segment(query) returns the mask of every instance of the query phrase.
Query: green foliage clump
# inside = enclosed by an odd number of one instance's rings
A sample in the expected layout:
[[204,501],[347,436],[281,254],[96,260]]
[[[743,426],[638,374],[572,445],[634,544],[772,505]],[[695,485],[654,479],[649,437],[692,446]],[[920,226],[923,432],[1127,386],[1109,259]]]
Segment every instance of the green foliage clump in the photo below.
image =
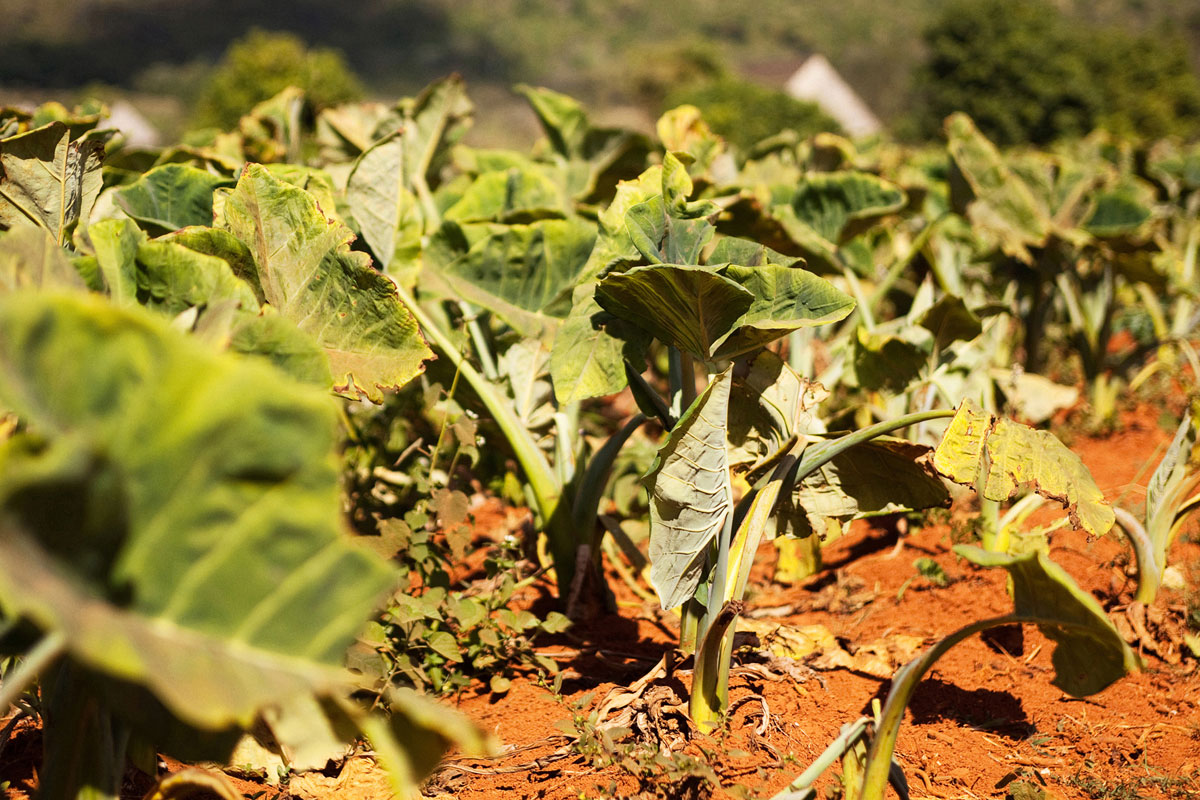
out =
[[1123,30],[1075,25],[1046,0],[954,0],[924,32],[930,57],[914,78],[919,134],[937,137],[944,117],[956,111],[966,112],[989,138],[1001,145],[1029,142],[1042,145],[1064,137],[1082,136],[1098,126],[1126,135],[1157,136],[1181,132],[1200,119],[1200,82],[1191,71],[1183,42],[1170,36],[1136,36]]
[[274,96],[289,86],[300,87],[315,110],[361,98],[364,93],[361,82],[349,67],[340,51],[327,48],[308,49],[301,39],[293,34],[262,31],[256,29],[230,45],[222,61],[213,72],[201,94],[197,110],[196,123],[226,128],[232,126],[255,105]]
[[841,133],[840,126],[815,104],[799,100],[781,91],[773,90],[745,80],[728,77],[706,84],[684,88],[668,95],[665,106],[669,108],[689,104],[697,107],[712,130],[744,152],[757,143],[784,130],[793,130],[804,138],[825,131]]

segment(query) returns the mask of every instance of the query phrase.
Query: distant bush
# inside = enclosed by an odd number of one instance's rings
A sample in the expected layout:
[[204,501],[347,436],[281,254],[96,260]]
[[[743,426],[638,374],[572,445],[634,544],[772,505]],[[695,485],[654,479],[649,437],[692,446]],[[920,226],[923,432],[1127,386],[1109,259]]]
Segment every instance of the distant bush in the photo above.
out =
[[1047,0],[955,0],[947,5],[923,35],[930,55],[914,79],[917,131],[926,137],[939,137],[943,118],[955,111],[966,111],[988,137],[1001,144],[1032,143],[1045,144],[1060,138],[1082,135],[1101,125],[1124,135],[1158,136],[1181,131],[1200,120],[1200,84],[1190,67],[1183,43],[1168,36],[1138,36],[1123,30],[1088,27],[1069,21]]
[[231,44],[202,91],[197,110],[197,124],[227,128],[232,126],[256,104],[270,98],[291,85],[301,88],[316,109],[358,99],[364,94],[361,82],[348,66],[340,51],[324,48],[308,49],[300,38],[291,34],[255,30]]
[[744,152],[754,144],[785,129],[790,129],[805,137],[824,131],[841,132],[840,126],[814,103],[798,100],[781,91],[773,90],[745,80],[728,77],[706,84],[689,87],[670,93],[665,100],[666,109],[689,103],[700,109],[706,122],[716,132]]

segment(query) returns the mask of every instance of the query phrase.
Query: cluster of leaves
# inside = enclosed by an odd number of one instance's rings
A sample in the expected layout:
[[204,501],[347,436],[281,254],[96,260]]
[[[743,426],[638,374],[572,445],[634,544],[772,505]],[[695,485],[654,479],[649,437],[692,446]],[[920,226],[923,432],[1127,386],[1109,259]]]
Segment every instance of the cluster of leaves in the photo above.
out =
[[[546,135],[531,153],[461,147],[473,110],[459,79],[447,79],[393,105],[337,105],[308,117],[302,91],[289,87],[225,131],[156,152],[123,148],[95,130],[98,114],[0,112],[0,364],[0,411],[12,412],[0,461],[1,542],[0,601],[7,617],[27,619],[85,668],[134,683],[198,729],[239,728],[278,712],[279,695],[251,694],[222,716],[200,716],[171,680],[101,658],[64,610],[81,604],[36,564],[83,574],[107,614],[135,616],[133,642],[141,643],[143,617],[215,638],[217,651],[281,647],[270,637],[328,610],[331,622],[294,634],[282,652],[334,668],[381,595],[386,609],[350,650],[358,687],[441,738],[479,743],[447,721],[439,728],[401,686],[453,692],[485,672],[498,693],[521,664],[551,668],[532,651],[532,636],[566,624],[505,607],[525,575],[502,550],[475,584],[459,585],[471,538],[465,482],[512,456],[544,542],[526,544],[555,575],[565,608],[582,615],[606,602],[598,565],[605,534],[623,529],[599,510],[641,513],[629,494],[627,466],[650,448],[648,577],[666,609],[683,605],[683,647],[697,651],[691,715],[705,727],[725,708],[733,630],[760,540],[794,536],[817,553],[847,519],[945,505],[949,495],[938,475],[977,489],[985,509],[984,548],[959,548],[965,559],[1012,574],[1015,612],[958,631],[898,675],[865,764],[864,796],[881,793],[903,708],[921,675],[947,647],[990,625],[1032,622],[1057,641],[1058,685],[1078,696],[1099,690],[1138,664],[1101,610],[1035,543],[1005,541],[999,506],[1023,491],[1062,503],[1071,522],[1099,536],[1114,519],[1083,465],[1053,437],[1000,416],[1001,394],[1027,417],[1044,419],[1076,395],[1033,373],[1050,345],[1076,347],[1098,406],[1149,352],[1117,364],[1108,346],[1115,314],[1138,303],[1152,312],[1156,363],[1195,359],[1198,154],[1165,143],[1143,152],[1099,136],[1061,151],[1002,153],[963,115],[946,120],[947,147],[914,153],[880,142],[862,148],[836,135],[775,136],[747,148],[740,163],[693,105],[670,110],[659,122],[656,138],[594,125],[578,102],[549,90],[521,86]],[[1177,515],[1190,508],[1192,424],[1182,427],[1155,506],[1168,545]],[[386,731],[326,690],[303,710],[333,731],[347,716],[386,750]],[[335,394],[347,439],[343,505],[361,536],[353,545],[340,534],[331,450]],[[584,404],[630,387],[641,412],[597,428]],[[267,518],[239,547],[206,538],[221,519],[253,522]],[[61,529],[69,522],[96,542],[64,552]],[[67,486],[78,501],[45,514],[45,498]],[[170,533],[171,557],[171,570],[146,560]],[[667,433],[659,442],[637,441],[646,419]],[[1010,370],[1014,339],[1025,347],[1025,375]],[[1145,548],[1147,576],[1164,565],[1156,543]],[[427,382],[400,398],[393,394],[428,368]],[[398,751],[403,784],[419,767]],[[240,592],[211,600],[224,583]],[[354,404],[387,401],[378,412]]]

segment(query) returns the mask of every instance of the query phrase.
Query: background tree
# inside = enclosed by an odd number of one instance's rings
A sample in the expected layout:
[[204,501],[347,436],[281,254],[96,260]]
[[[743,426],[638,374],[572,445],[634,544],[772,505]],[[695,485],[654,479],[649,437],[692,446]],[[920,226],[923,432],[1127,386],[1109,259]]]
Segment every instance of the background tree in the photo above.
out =
[[309,101],[316,109],[358,99],[363,95],[362,84],[338,51],[324,48],[308,49],[301,38],[291,34],[254,30],[232,44],[209,79],[202,93],[197,110],[197,124],[230,127],[256,104],[293,85],[304,90]]
[[943,119],[954,111],[966,111],[987,136],[1000,144],[1032,143],[1044,144],[1060,138],[1083,135],[1099,125],[1125,135],[1157,136],[1183,131],[1200,118],[1200,85],[1189,63],[1185,43],[1163,31],[1151,37],[1135,35],[1122,29],[1093,27],[1068,18],[1047,0],[956,0],[948,5],[923,34],[930,55],[914,79],[917,136],[938,137]]
[[754,83],[733,77],[726,77],[709,83],[694,85],[669,93],[666,98],[664,110],[683,104],[690,104],[697,107],[712,130],[744,152],[756,143],[785,129],[795,130],[802,138],[822,131],[841,132],[840,126],[814,103],[799,100],[781,91],[770,89]]

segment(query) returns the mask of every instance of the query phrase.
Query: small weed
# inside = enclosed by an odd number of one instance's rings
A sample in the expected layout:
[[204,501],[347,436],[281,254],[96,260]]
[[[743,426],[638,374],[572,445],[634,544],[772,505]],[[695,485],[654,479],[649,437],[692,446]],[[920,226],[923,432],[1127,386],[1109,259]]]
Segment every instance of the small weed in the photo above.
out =
[[1144,767],[1146,774],[1126,779],[1116,783],[1105,781],[1090,773],[1078,772],[1069,778],[1062,780],[1063,784],[1079,790],[1095,800],[1141,800],[1151,791],[1168,800],[1195,800],[1198,796],[1195,788],[1200,777],[1200,769],[1189,776],[1166,776],[1148,765]]

